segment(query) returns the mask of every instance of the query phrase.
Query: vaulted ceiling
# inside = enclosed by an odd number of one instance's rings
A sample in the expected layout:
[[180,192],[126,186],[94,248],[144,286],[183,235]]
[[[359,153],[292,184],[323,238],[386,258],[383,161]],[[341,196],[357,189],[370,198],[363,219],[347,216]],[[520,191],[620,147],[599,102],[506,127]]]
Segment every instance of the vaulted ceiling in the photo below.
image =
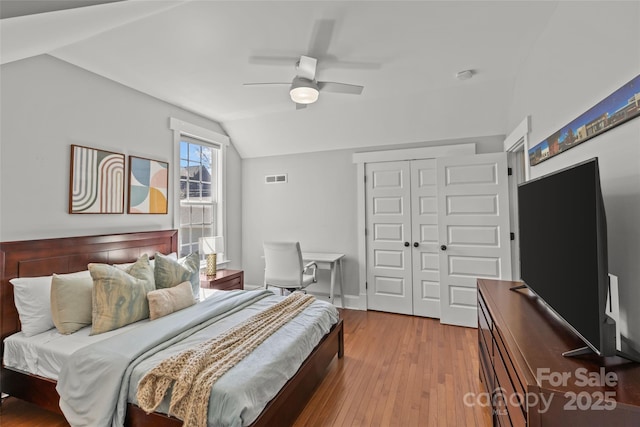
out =
[[[251,157],[507,134],[507,113],[519,71],[554,12],[557,2],[451,1],[151,1],[132,0],[124,1],[48,2],[50,7],[21,9],[16,2],[3,0],[1,6],[12,5],[11,14],[2,14],[0,59],[5,63],[41,54],[48,54],[142,92],[219,122],[243,157]],[[363,85],[361,96],[321,92],[319,101],[298,111],[290,99],[288,86],[243,86],[248,82],[290,82],[296,74],[295,62],[302,54],[318,58],[317,79]],[[457,71],[473,69],[472,79],[456,80]],[[52,10],[51,3],[59,3],[58,10]]]

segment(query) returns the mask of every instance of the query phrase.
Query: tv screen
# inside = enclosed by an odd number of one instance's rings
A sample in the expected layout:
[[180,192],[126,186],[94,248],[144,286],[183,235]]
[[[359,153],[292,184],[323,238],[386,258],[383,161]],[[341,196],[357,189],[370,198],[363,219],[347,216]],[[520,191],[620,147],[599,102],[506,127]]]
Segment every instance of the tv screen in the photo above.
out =
[[576,165],[522,184],[518,187],[519,231],[521,267],[521,277],[525,284],[572,327],[593,350],[603,355],[602,351],[614,337],[604,336],[605,310],[608,286],[606,221],[601,191],[597,158]]

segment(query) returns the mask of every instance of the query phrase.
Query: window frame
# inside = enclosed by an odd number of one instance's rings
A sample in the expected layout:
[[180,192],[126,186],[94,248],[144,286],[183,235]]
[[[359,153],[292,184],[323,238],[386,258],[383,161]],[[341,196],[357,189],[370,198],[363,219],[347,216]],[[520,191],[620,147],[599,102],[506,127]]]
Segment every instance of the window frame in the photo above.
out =
[[227,252],[226,205],[226,161],[227,147],[229,143],[229,137],[225,135],[209,129],[205,128],[171,117],[169,121],[169,127],[173,132],[173,146],[174,150],[171,182],[173,183],[173,219],[172,217],[173,228],[180,230],[180,144],[184,137],[194,140],[205,145],[209,145],[219,150],[218,154],[217,165],[218,170],[217,189],[218,197],[215,216],[218,218],[215,231],[217,236],[223,236],[225,246],[223,251],[224,257],[219,257],[217,264],[221,266],[229,262],[226,256]]

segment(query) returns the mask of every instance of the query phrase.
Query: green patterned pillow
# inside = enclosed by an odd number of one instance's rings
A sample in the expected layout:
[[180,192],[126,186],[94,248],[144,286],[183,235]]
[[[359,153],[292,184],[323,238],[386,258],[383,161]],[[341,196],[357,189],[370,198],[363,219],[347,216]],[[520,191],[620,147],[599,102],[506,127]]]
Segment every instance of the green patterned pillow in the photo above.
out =
[[147,254],[143,254],[143,255],[139,257],[137,261],[131,265],[126,267],[124,271],[136,278],[141,279],[146,281],[146,285],[145,288],[147,293],[156,289],[155,282],[153,265],[150,262]]
[[153,289],[153,272],[147,256],[144,255],[130,267],[128,272],[107,264],[92,263],[88,265],[94,283],[92,293],[92,330],[90,336],[113,330],[149,317],[149,308],[146,294],[149,289]]
[[174,260],[160,253],[156,253],[155,258],[154,276],[156,289],[161,289],[173,287],[185,281],[190,281],[195,300],[199,300],[200,287],[199,270],[199,256],[198,252],[194,252],[185,257],[178,260]]

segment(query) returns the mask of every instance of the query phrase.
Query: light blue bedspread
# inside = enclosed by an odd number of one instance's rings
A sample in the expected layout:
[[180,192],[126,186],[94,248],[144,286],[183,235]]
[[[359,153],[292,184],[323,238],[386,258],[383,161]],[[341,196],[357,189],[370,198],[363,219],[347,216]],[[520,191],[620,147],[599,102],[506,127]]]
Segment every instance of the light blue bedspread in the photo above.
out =
[[[60,396],[60,406],[66,418],[73,427],[87,426],[96,427],[123,426],[128,401],[134,403],[137,385],[146,372],[166,358],[196,344],[211,338],[281,300],[269,290],[219,292],[199,304],[145,324],[132,330],[86,347],[74,353],[60,373],[57,389]],[[210,396],[208,426],[245,426],[254,421],[266,405],[292,376],[321,339],[338,320],[337,309],[324,301],[315,301],[299,315],[280,329],[215,383]],[[169,397],[157,410],[166,413]]]

